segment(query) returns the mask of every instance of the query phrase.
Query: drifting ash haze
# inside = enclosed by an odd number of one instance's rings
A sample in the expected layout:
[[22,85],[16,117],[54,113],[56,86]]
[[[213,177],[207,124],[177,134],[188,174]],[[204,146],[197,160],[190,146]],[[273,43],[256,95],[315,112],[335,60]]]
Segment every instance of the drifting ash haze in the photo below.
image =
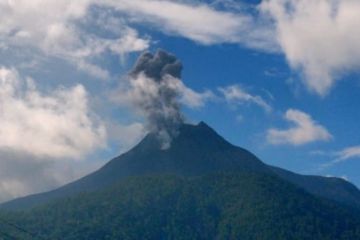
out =
[[182,64],[175,56],[162,50],[158,50],[154,55],[148,52],[142,54],[139,58],[130,74],[130,93],[132,102],[139,111],[143,114],[146,119],[146,126],[148,131],[156,134],[161,144],[162,149],[166,149],[170,146],[172,138],[176,137],[180,125],[184,122],[184,118],[180,110],[179,98],[181,94],[181,90],[184,86],[181,81]]

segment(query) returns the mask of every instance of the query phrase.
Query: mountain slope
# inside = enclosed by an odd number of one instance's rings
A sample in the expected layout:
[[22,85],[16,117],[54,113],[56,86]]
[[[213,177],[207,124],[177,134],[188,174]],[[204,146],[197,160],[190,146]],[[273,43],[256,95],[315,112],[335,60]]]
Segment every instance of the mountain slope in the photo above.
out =
[[11,226],[1,225],[0,231],[8,233],[20,239],[48,239],[81,240],[95,239],[99,240],[132,239],[224,239],[228,240],[235,239],[274,239],[278,240],[287,239],[315,239],[319,240],[332,239],[360,239],[360,218],[347,209],[335,203],[315,197],[276,176],[260,172],[251,172],[242,171],[234,172],[224,171],[210,173],[200,176],[157,175],[132,177],[124,179],[114,185],[99,191],[81,194],[68,198],[22,213],[1,214],[1,218],[11,222],[35,234],[35,236],[19,232]]
[[52,191],[46,193],[38,194],[14,200],[0,205],[1,208],[10,209],[24,209],[40,205],[49,201],[74,195],[83,192],[94,191],[102,189],[118,181],[130,176],[138,176],[160,174],[175,174],[181,176],[199,176],[217,171],[239,171],[253,173],[262,173],[270,175],[276,175],[287,181],[306,190],[312,194],[360,208],[360,191],[355,187],[345,181],[334,178],[304,176],[289,172],[281,169],[268,166],[263,163],[255,156],[246,150],[235,146],[229,143],[221,137],[212,129],[202,122],[195,126],[185,124],[179,129],[179,134],[173,141],[170,148],[162,151],[155,136],[151,134],[147,135],[138,145],[128,152],[112,160],[99,170],[79,180]]
[[331,177],[311,176],[296,174],[292,172],[279,168],[275,167],[270,167],[277,175],[285,180],[290,182],[306,190],[310,193],[314,195],[323,197],[327,199],[334,200],[340,203],[360,209],[360,192],[357,187],[341,178]]

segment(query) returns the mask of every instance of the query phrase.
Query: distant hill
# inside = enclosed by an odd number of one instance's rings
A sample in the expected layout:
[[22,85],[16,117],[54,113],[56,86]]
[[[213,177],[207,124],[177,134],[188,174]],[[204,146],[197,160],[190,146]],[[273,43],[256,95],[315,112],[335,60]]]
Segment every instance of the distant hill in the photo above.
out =
[[0,233],[6,233],[16,239],[60,239],[64,240],[99,239],[209,239],[326,239],[360,239],[360,192],[355,186],[341,179],[299,175],[282,169],[266,165],[250,152],[227,142],[205,123],[201,122],[197,125],[182,125],[170,148],[162,151],[155,135],[149,134],[136,146],[128,152],[112,160],[99,170],[79,180],[52,191],[13,200],[1,205],[0,222],[12,224],[0,224]]

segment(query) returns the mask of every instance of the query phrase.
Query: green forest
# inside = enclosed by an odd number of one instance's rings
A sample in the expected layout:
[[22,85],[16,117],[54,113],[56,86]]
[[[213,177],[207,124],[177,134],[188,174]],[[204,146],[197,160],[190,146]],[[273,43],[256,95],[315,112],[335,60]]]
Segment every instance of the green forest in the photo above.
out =
[[247,173],[239,172],[219,172],[196,177],[183,177],[172,175],[153,175],[127,178],[101,191],[84,193],[25,211],[11,212],[2,211],[1,216],[2,223],[0,229],[3,239],[97,240],[164,239],[184,240],[193,239],[278,239],[306,239],[349,240],[360,239],[360,213],[356,210],[347,208],[331,201],[315,197],[297,187],[274,176],[257,173]]

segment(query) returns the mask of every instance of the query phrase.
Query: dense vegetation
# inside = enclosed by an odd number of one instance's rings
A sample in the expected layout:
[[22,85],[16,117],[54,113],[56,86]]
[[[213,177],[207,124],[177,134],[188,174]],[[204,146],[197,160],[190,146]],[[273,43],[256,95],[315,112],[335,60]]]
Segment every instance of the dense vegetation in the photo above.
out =
[[[63,240],[132,239],[272,239],[280,240],[285,239],[347,239],[351,240],[360,239],[360,221],[359,214],[335,203],[315,197],[287,182],[273,176],[259,173],[239,172],[214,173],[196,177],[181,177],[173,175],[158,175],[127,178],[103,190],[91,193],[83,193],[73,197],[57,201],[28,211],[2,213],[0,218],[17,225],[0,224],[0,231],[10,234],[17,239],[59,239]],[[36,236],[19,231],[16,227],[28,231]]]

